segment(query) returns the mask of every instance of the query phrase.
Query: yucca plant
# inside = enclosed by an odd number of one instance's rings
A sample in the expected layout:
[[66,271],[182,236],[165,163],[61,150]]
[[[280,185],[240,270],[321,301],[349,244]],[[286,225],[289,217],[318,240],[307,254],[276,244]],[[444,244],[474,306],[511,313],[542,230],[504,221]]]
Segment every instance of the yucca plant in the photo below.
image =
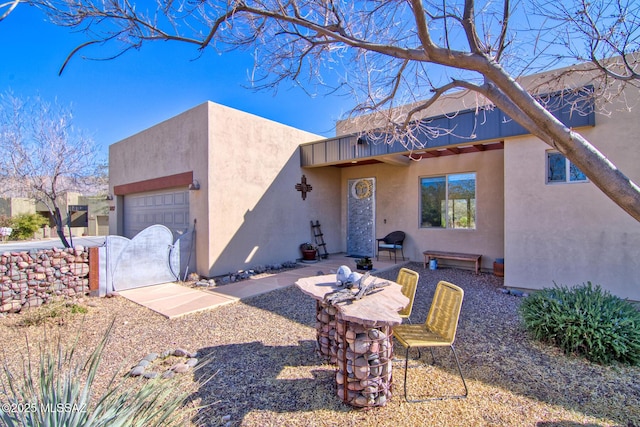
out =
[[588,282],[580,286],[571,288],[556,285],[552,288],[546,288],[527,297],[520,306],[520,311],[525,327],[535,339],[558,346],[567,354],[579,354],[596,363],[609,364],[615,361],[633,365],[640,364],[640,312],[629,302],[613,295]]
[[135,386],[116,374],[110,380],[105,392],[94,398],[92,391],[104,350],[114,325],[113,321],[98,346],[83,363],[75,357],[79,336],[69,348],[64,348],[59,338],[55,347],[45,346],[40,349],[39,366],[34,373],[30,354],[26,361],[20,378],[16,377],[5,361],[0,400],[0,425],[10,427],[17,426],[46,427],[99,427],[131,427],[181,425],[178,410],[189,393],[176,393],[175,379],[143,379]]

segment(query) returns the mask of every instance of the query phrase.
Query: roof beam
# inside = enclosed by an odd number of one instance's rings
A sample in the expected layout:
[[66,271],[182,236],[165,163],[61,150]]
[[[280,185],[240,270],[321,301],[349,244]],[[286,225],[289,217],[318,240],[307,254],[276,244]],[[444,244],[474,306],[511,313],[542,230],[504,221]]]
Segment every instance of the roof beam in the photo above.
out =
[[395,155],[391,156],[384,156],[379,159],[381,161],[388,164],[398,166],[405,166],[405,167],[409,165],[411,161],[407,156],[401,155]]

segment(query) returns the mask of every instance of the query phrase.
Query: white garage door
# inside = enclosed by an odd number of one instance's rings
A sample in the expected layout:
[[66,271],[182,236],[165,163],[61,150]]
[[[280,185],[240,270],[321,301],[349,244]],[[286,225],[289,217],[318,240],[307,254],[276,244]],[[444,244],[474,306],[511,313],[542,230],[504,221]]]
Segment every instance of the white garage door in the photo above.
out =
[[124,198],[124,234],[126,238],[131,238],[147,227],[156,224],[160,224],[164,225],[172,231],[174,236],[174,240],[186,230],[188,226],[189,214],[189,200],[188,189],[179,189],[165,190],[127,195]]

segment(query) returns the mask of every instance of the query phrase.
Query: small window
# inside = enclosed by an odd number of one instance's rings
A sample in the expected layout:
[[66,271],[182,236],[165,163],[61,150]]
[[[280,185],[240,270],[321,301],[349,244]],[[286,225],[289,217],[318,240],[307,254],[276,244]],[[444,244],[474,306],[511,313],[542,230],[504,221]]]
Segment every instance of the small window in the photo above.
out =
[[583,172],[560,153],[556,152],[547,152],[547,183],[587,182],[587,179]]
[[464,173],[433,177],[421,178],[421,228],[436,228],[475,229],[476,207],[476,173]]

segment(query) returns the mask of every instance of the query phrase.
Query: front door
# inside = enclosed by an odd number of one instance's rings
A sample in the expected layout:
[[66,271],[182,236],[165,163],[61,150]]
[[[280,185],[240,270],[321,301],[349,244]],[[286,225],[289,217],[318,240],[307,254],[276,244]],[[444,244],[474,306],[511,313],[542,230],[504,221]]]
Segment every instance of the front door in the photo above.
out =
[[351,256],[374,256],[374,251],[375,231],[374,227],[375,221],[375,178],[359,178],[361,179],[348,180],[347,221],[347,254]]

